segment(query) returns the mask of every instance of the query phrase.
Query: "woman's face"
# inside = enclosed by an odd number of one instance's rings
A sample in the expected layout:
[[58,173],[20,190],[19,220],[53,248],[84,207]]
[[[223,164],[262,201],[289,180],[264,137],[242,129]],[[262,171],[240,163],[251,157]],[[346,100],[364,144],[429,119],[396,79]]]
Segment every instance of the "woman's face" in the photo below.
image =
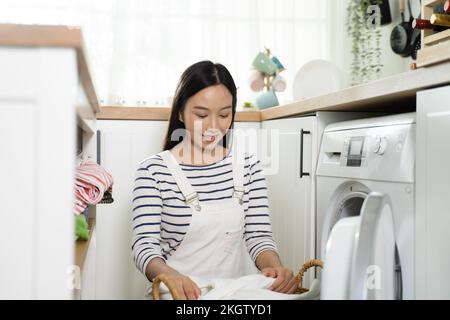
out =
[[212,150],[227,132],[231,125],[232,119],[232,95],[223,84],[208,87],[200,91],[188,99],[181,117],[186,129],[189,132],[193,145],[198,148]]

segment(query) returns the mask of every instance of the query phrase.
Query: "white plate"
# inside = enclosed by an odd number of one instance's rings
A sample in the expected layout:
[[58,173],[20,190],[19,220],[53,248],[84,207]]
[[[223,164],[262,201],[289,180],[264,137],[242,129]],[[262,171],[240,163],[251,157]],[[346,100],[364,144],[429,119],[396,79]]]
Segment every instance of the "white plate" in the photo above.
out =
[[303,65],[297,73],[294,79],[293,90],[293,99],[296,101],[311,97],[323,95],[332,92],[340,90],[344,87],[344,82],[342,73],[338,67],[330,62],[325,60],[317,59],[319,60],[313,60]]

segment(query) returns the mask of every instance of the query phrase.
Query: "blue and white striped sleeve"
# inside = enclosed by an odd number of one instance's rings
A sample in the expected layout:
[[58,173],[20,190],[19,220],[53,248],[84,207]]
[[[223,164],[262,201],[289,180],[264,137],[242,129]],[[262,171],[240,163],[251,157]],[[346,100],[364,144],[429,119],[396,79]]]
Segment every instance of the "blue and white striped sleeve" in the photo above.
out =
[[276,244],[272,236],[272,230],[270,220],[270,214],[266,181],[262,171],[262,167],[259,160],[257,162],[254,156],[249,159],[250,171],[250,175],[248,187],[248,205],[245,217],[245,240],[247,249],[254,262],[261,252],[268,250],[278,252]]
[[152,258],[159,257],[165,260],[162,254],[160,243],[161,239],[160,234],[162,204],[162,200],[157,181],[145,166],[141,164],[136,172],[133,193],[132,231],[133,236],[131,246],[133,258],[137,268],[145,275],[146,267]]

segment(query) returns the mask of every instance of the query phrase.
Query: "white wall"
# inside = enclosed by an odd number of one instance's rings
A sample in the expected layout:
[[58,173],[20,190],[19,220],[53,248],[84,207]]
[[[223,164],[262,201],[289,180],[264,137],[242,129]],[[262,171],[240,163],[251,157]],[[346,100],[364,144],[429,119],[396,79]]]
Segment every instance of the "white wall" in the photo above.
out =
[[[352,60],[351,47],[352,47],[351,38],[347,35],[346,28],[347,8],[348,2],[354,0],[328,0],[331,20],[330,27],[330,57],[331,61],[339,66],[344,73],[346,84],[350,86],[351,80],[351,70],[350,68]],[[390,47],[390,34],[395,25],[401,22],[397,0],[390,0],[390,4],[392,21],[389,25],[381,26],[382,32],[381,48],[382,50],[382,61],[383,67],[379,77],[382,78],[395,74],[405,72],[410,70],[411,58],[403,58],[393,53]]]

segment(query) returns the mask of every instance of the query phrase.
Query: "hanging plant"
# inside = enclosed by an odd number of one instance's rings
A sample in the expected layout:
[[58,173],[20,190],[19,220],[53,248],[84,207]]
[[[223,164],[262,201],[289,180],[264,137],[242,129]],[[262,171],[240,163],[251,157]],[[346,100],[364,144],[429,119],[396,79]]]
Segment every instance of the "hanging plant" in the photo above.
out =
[[376,13],[371,11],[369,7],[375,5],[381,5],[384,0],[350,0],[347,7],[347,18],[346,25],[348,34],[351,38],[352,44],[352,61],[351,65],[352,85],[360,84],[378,78],[382,68],[381,57],[382,54],[380,46],[382,37],[380,25],[376,23],[380,18],[376,19],[372,16]]

